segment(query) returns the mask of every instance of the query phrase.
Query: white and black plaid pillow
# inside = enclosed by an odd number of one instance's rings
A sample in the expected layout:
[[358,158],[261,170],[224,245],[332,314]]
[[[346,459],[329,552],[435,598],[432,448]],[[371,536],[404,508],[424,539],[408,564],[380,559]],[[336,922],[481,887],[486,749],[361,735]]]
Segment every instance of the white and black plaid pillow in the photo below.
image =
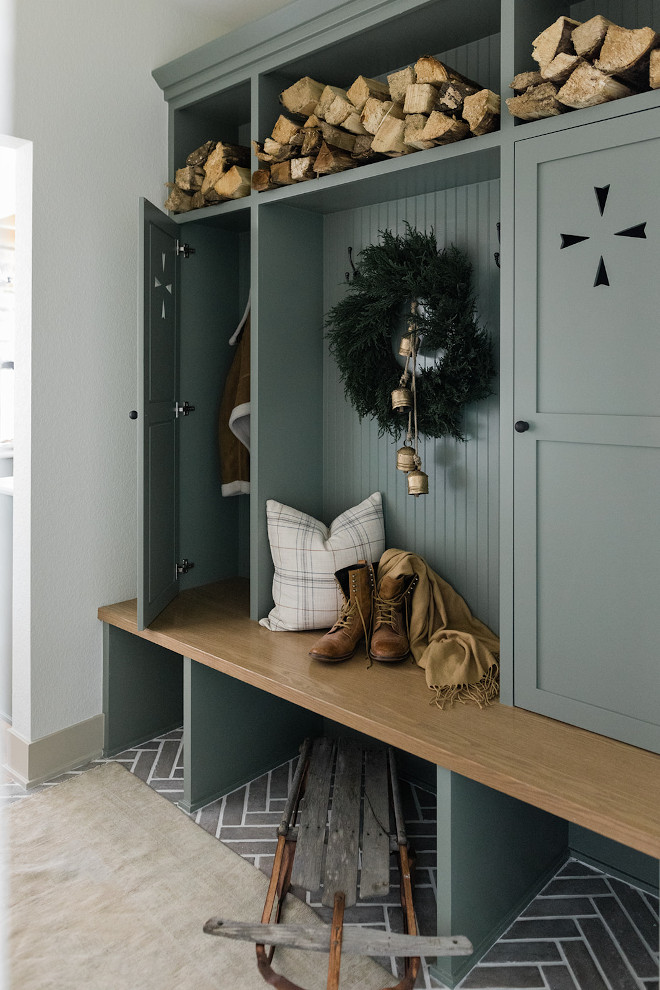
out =
[[329,628],[336,621],[341,607],[341,597],[333,574],[338,570],[362,559],[369,562],[378,561],[385,548],[384,525],[381,494],[377,491],[359,504],[343,512],[328,527],[307,514],[274,500],[267,500],[268,534],[274,566],[273,593],[274,607],[266,618],[260,619],[260,624],[273,631],[292,631]]

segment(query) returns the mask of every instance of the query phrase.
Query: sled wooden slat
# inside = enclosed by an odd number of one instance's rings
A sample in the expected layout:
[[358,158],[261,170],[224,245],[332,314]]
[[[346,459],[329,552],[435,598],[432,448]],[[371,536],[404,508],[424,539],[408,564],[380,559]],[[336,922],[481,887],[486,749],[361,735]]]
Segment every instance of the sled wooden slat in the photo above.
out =
[[309,891],[317,891],[321,885],[324,848],[331,780],[332,763],[334,746],[330,739],[324,737],[314,740],[304,797],[301,804],[296,850],[291,881],[293,885],[301,887]]
[[[463,936],[450,936],[424,935],[414,936],[375,929],[345,927],[343,931],[342,953],[383,957],[395,955],[406,958],[417,956],[454,956],[471,954],[471,943]],[[210,934],[218,934],[231,939],[250,941],[262,941],[267,944],[328,953],[332,931],[329,925],[264,925],[259,923],[234,921],[214,918],[207,922],[204,929]]]
[[357,881],[360,817],[361,777],[362,773],[362,749],[350,740],[341,739],[338,744],[334,786],[329,828],[322,902],[324,906],[333,906],[336,892],[345,893],[347,907],[355,904],[357,899]]
[[366,749],[365,757],[364,801],[362,835],[362,852],[360,878],[360,897],[386,896],[390,891],[390,851],[387,755],[384,749]]

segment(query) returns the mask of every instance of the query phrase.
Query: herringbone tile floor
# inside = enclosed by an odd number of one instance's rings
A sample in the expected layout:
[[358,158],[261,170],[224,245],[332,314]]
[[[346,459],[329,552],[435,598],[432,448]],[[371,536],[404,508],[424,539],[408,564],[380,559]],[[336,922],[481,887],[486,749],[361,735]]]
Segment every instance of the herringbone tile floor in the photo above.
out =
[[[632,990],[660,990],[658,975],[658,898],[571,859],[460,984],[460,990]],[[276,830],[293,772],[293,763],[287,763],[203,808],[191,817],[204,828],[268,875],[272,863]],[[421,932],[435,932],[436,893],[435,872],[435,795],[413,785],[404,785],[403,793],[407,830],[417,854],[416,907]],[[182,731],[174,731],[114,757],[172,803],[183,797]],[[348,923],[401,931],[401,917],[394,869],[392,892],[384,902],[360,902],[346,914]],[[5,804],[25,797],[25,791],[9,780],[0,787],[0,801]],[[418,980],[418,987],[440,988],[425,964]],[[329,913],[311,895],[299,892],[323,916]],[[41,787],[50,787],[73,774],[67,774]],[[380,960],[386,967],[393,965],[390,960]]]

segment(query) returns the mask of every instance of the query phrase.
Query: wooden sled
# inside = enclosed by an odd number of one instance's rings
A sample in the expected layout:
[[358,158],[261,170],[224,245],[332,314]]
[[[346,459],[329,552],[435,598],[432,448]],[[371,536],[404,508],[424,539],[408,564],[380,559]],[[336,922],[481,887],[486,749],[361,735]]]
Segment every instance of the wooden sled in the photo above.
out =
[[[412,871],[393,750],[364,748],[350,739],[331,740],[322,738],[304,743],[278,832],[278,841],[261,924],[212,918],[204,926],[205,933],[256,942],[257,968],[266,982],[279,990],[303,990],[273,970],[271,964],[276,945],[329,952],[327,990],[338,990],[342,952],[382,957],[404,956],[404,976],[397,985],[383,990],[412,990],[423,956],[470,955],[474,948],[464,936],[419,936],[412,900]],[[361,897],[384,897],[389,891],[390,852],[397,853],[405,934],[343,926],[344,909],[356,903],[358,892]],[[297,926],[280,924],[283,903],[292,885],[311,891],[322,889],[322,904],[334,908],[331,926]],[[334,780],[329,825],[325,834],[334,766]],[[393,835],[390,828],[391,817],[394,823]]]

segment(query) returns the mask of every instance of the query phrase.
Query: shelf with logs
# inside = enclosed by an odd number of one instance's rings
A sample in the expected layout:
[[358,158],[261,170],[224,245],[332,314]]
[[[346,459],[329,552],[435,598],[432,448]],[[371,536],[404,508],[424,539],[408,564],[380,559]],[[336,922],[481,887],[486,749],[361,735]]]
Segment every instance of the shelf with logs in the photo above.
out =
[[578,109],[584,109],[643,92],[660,88],[660,36],[650,27],[631,29],[617,25],[601,15],[596,15],[583,23],[562,15],[533,40],[532,57],[539,67],[516,75],[510,85],[515,95],[505,101],[510,113],[523,122],[559,115]]
[[[269,136],[262,141],[252,140],[252,147],[211,139],[189,153],[183,167],[177,170],[164,206],[174,214],[185,214],[204,208],[216,214],[215,206],[235,203],[251,194],[293,187],[376,163],[401,159],[416,152],[445,148],[449,154],[437,156],[452,163],[451,148],[460,142],[494,133],[500,128],[500,96],[435,57],[424,55],[408,66],[379,79],[361,75],[346,89],[304,76],[280,93],[282,109]],[[505,100],[509,112],[520,123],[561,116],[575,109],[592,108],[636,94],[660,89],[660,35],[651,27],[631,29],[618,25],[599,14],[583,22],[561,15],[533,40],[531,55],[538,68],[517,73],[509,85],[515,94]],[[471,169],[477,180],[497,175],[497,166],[487,156],[493,144],[469,142],[469,154],[481,152],[488,165]],[[397,189],[374,185],[370,196],[397,194]],[[343,199],[331,207],[325,199],[323,208],[341,209]],[[251,171],[252,153],[260,166]],[[430,185],[436,189],[441,180],[435,177]],[[400,170],[392,167],[392,183]]]

